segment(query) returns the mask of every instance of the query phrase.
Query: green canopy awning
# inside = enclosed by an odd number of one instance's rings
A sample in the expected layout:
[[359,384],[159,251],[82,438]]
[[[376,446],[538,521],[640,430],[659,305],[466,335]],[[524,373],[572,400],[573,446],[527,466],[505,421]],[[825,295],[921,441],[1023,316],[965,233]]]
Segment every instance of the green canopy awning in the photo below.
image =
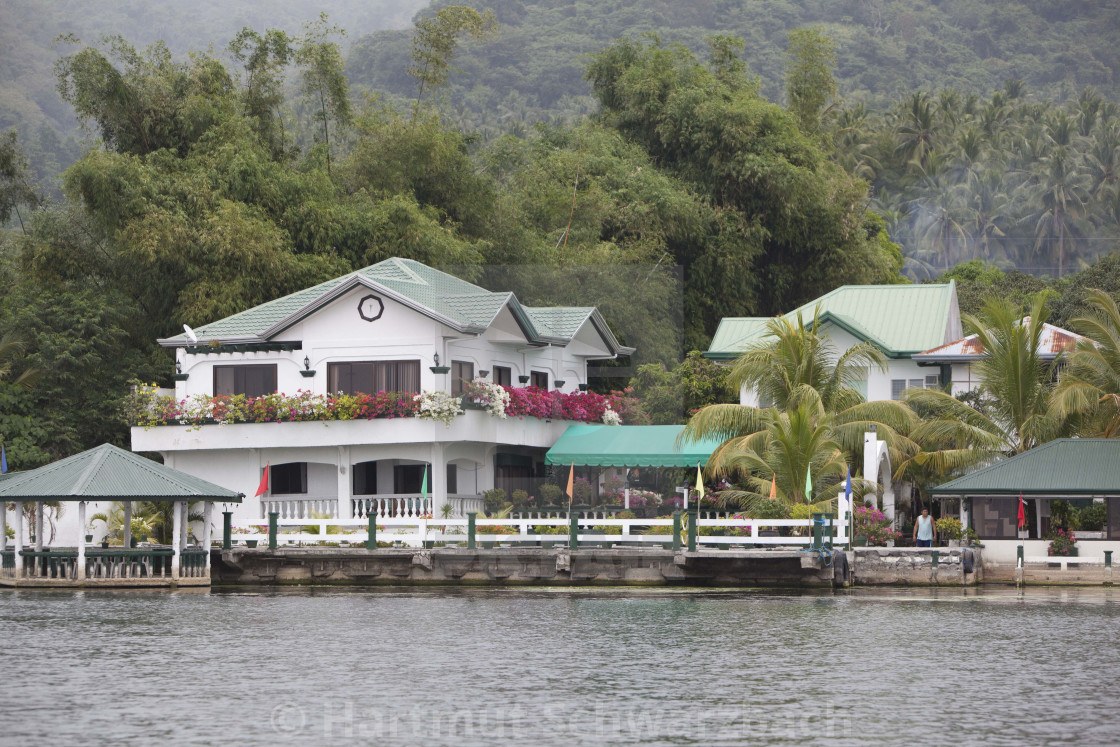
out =
[[676,442],[684,426],[674,425],[640,426],[571,425],[546,454],[546,464],[610,467],[665,467],[674,468],[695,467],[697,463],[705,464],[711,454],[722,442],[716,439],[684,443],[678,448]]
[[117,500],[150,501],[208,500],[218,502],[241,502],[243,495],[108,444],[103,445],[30,471],[15,473],[0,483],[0,499],[12,502]]

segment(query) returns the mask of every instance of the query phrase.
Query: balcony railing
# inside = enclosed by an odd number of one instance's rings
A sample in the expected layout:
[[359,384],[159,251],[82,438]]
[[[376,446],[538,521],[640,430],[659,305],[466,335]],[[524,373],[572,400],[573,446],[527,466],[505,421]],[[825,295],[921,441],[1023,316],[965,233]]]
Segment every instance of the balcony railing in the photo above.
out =
[[[147,548],[87,548],[85,552],[86,579],[171,579],[174,549],[167,547]],[[54,580],[78,580],[78,549],[64,549],[24,550],[20,552],[23,561],[22,578]],[[207,551],[202,549],[185,549],[180,552],[180,577],[203,578],[207,576]],[[0,564],[0,575],[9,578],[15,577],[15,554],[13,549],[2,553]]]
[[[433,496],[411,493],[407,494],[385,494],[351,497],[351,516],[357,519],[366,519],[371,513],[378,518],[415,518],[439,516],[443,506],[435,506]],[[260,521],[267,522],[271,512],[277,513],[280,522],[305,521],[340,518],[338,497],[334,496],[298,497],[292,496],[274,497],[261,500]],[[469,511],[482,512],[484,503],[482,496],[461,494],[447,495],[447,502],[452,508],[452,518],[464,518]]]

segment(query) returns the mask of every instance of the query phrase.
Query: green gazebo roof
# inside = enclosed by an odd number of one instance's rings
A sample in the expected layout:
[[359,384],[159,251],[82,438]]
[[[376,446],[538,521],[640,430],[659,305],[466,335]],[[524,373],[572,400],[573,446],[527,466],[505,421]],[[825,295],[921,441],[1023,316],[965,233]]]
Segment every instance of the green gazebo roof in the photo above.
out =
[[223,502],[241,502],[243,495],[111,445],[104,444],[92,449],[33,470],[15,473],[0,483],[0,499],[11,501],[145,500],[151,501],[208,500]]
[[1120,495],[1120,439],[1067,438],[1054,440],[1033,449],[995,463],[932,489],[930,493],[936,495],[965,495],[1050,496]]

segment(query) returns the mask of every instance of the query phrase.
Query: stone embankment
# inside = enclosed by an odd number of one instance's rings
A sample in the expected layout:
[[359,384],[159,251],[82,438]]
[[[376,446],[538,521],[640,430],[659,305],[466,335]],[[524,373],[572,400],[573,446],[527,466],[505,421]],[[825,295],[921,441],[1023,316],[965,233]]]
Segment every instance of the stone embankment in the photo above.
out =
[[935,562],[934,551],[890,548],[827,552],[781,549],[688,552],[646,548],[580,549],[503,548],[472,550],[455,548],[371,550],[323,547],[215,550],[211,561],[214,585],[618,585],[724,587],[843,587],[851,584],[962,585],[978,583],[981,578],[979,555],[969,558],[959,550],[941,550]]

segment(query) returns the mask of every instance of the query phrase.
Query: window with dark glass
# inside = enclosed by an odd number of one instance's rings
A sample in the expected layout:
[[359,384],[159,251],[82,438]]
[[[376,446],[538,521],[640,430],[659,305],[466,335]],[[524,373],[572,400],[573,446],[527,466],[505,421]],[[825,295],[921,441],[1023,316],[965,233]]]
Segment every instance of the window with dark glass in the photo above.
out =
[[451,464],[446,465],[446,471],[447,493],[452,494],[457,493],[457,465]]
[[251,365],[222,365],[214,367],[214,396],[244,395],[253,398],[275,393],[277,389],[277,368],[275,364],[255,364]]
[[493,380],[495,384],[497,384],[508,387],[512,386],[512,372],[511,368],[502,366],[495,366],[493,370]]
[[[394,493],[400,494],[421,493],[424,465],[395,465],[394,470]],[[426,465],[428,476],[428,491],[431,492],[431,465]]]
[[456,361],[453,360],[451,364],[451,396],[460,396],[466,391],[467,387],[474,379],[474,366],[472,362]]
[[420,361],[407,361],[341,362],[328,364],[328,391],[333,393],[340,392],[346,394],[373,394],[383,391],[389,392],[420,393]]
[[377,461],[370,461],[353,465],[353,493],[356,495],[372,495],[377,493]]
[[270,491],[272,495],[295,494],[307,494],[307,463],[301,462],[272,465],[270,469]]
[[1111,497],[1106,498],[1107,512],[1107,539],[1114,540],[1120,539],[1120,497]]
[[973,498],[973,522],[974,528],[981,539],[1013,539],[1018,537],[1018,498]]
[[549,390],[548,374],[547,372],[533,371],[531,373],[531,378],[530,382],[531,386],[537,387],[545,390]]

